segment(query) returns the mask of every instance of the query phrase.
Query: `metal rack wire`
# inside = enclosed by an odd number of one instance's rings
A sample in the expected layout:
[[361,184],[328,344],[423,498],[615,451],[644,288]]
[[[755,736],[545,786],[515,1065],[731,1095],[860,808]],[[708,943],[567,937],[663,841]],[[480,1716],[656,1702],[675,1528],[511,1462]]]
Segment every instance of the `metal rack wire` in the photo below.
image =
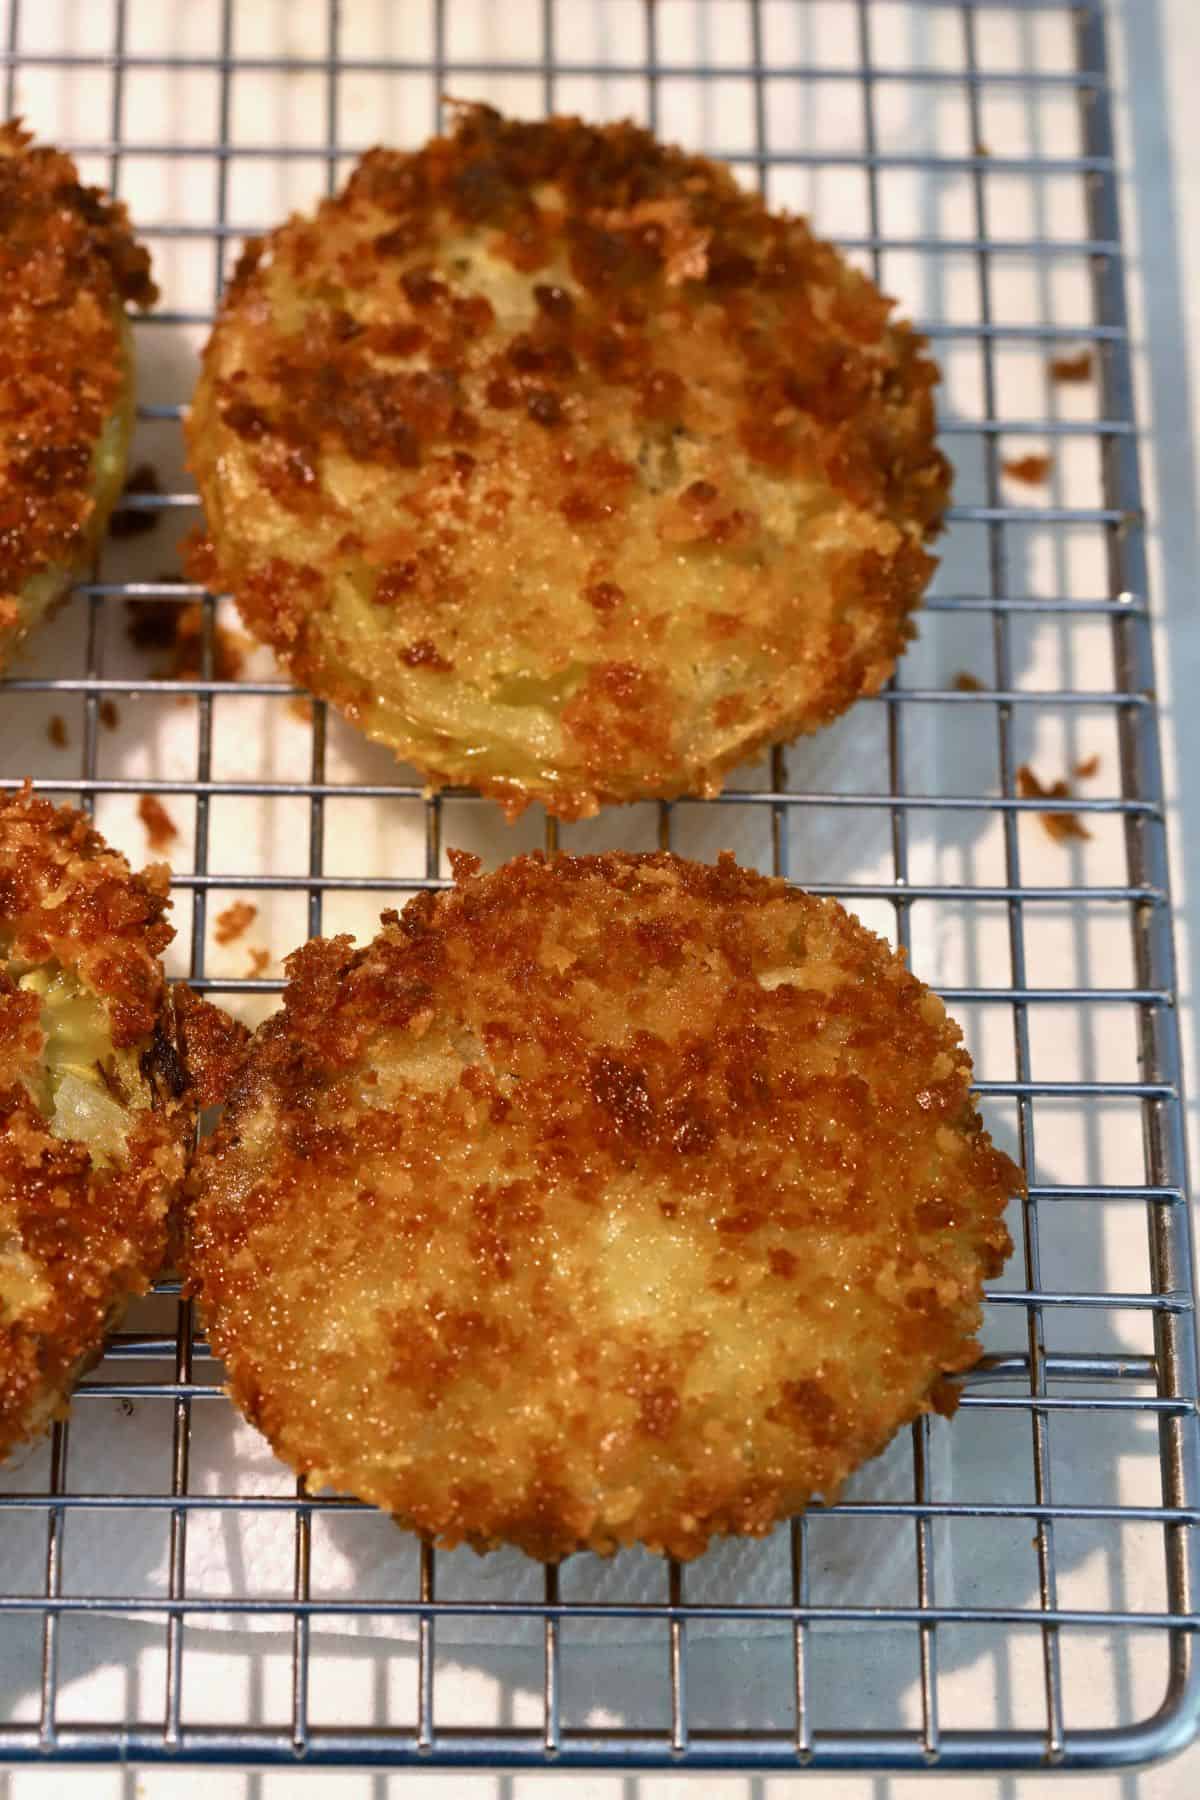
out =
[[[41,17],[9,0],[3,65],[7,114],[41,104],[35,121],[124,193],[133,167],[203,160],[213,179],[210,215],[145,224],[153,248],[210,246],[209,293],[175,292],[138,329],[141,341],[206,326],[237,238],[255,221],[232,216],[234,163],[311,164],[332,191],[358,149],[342,83],[358,75],[423,85],[433,125],[447,88],[525,82],[532,105],[560,107],[568,83],[606,81],[666,131],[665,91],[744,93],[748,141],[714,145],[773,193],[777,178],[841,169],[863,179],[862,230],[835,234],[882,280],[896,252],[970,265],[975,302],[925,321],[942,355],[972,346],[978,357],[978,408],[946,419],[951,452],[979,450],[979,490],[954,508],[954,529],[976,534],[970,579],[929,599],[929,627],[979,625],[993,680],[981,692],[905,675],[854,716],[882,723],[880,778],[854,789],[810,783],[781,749],[755,780],[707,807],[765,821],[764,863],[859,908],[890,908],[897,943],[911,949],[914,907],[947,906],[998,921],[1010,978],[944,982],[952,1006],[1007,1010],[1012,1035],[1004,1073],[977,1085],[1010,1119],[1031,1184],[1019,1221],[1018,1273],[989,1297],[1001,1334],[1023,1322],[1023,1342],[990,1354],[968,1388],[957,1433],[976,1419],[1025,1421],[1023,1497],[939,1495],[930,1422],[912,1430],[912,1498],[845,1501],[791,1525],[786,1589],[776,1603],[696,1602],[673,1564],[661,1600],[578,1602],[550,1569],[539,1600],[440,1598],[437,1554],[421,1547],[412,1592],[322,1597],[316,1530],[324,1519],[361,1510],[323,1495],[195,1487],[196,1409],[224,1405],[205,1344],[172,1283],[122,1332],[33,1475],[0,1491],[6,1528],[20,1515],[39,1533],[40,1580],[0,1591],[0,1616],[37,1630],[37,1677],[0,1706],[0,1759],[169,1759],[312,1764],[667,1767],[1074,1767],[1145,1760],[1184,1743],[1198,1723],[1196,1526],[1200,1521],[1195,1344],[1164,825],[1102,0],[934,0],[901,10],[883,0],[729,0],[741,36],[721,61],[674,49],[682,0],[541,0],[525,9],[532,47],[482,55],[452,0],[431,0],[419,48],[362,47],[370,0],[330,0],[301,49],[246,49],[238,0],[213,6],[210,40],[182,50],[183,8],[149,39],[149,10],[129,0]],[[309,933],[321,932],[334,902],[441,883],[450,806],[471,808],[469,795],[424,796],[416,781],[345,770],[322,704],[312,708],[305,775],[226,776],[215,711],[232,690],[217,674],[217,600],[175,578],[145,578],[112,547],[72,610],[81,671],[63,674],[61,631],[32,670],[11,675],[2,705],[78,705],[82,744],[65,768],[22,740],[41,785],[97,809],[149,792],[192,807],[191,849],[174,874],[189,980],[242,1003],[278,991],[279,980],[213,973],[209,911],[214,894],[300,896]],[[356,1619],[412,1626],[411,1694],[402,1719],[318,1720],[313,1711],[314,1632]],[[191,1712],[186,1671],[207,1616],[287,1631],[286,1693],[277,1711],[223,1723]],[[661,1717],[580,1722],[566,1692],[570,1627],[582,1619],[654,1632],[665,1674]],[[195,1593],[187,1548],[198,1517],[277,1517],[291,1530],[294,1577],[289,1595]],[[438,1633],[471,1620],[534,1630],[539,1678],[519,1721],[453,1699]],[[103,1718],[71,1709],[63,1636],[79,1620],[147,1619],[161,1636],[152,1704],[135,1681]],[[884,1521],[912,1542],[913,1580],[907,1600],[823,1602],[813,1537],[823,1520]],[[718,1620],[788,1649],[761,1668],[783,1683],[768,1724],[695,1713],[695,1635]],[[827,1720],[820,1673],[839,1637],[900,1633],[911,1657],[906,1722]],[[117,1491],[73,1480],[68,1440],[105,1401],[165,1408],[163,1471]],[[111,675],[113,614],[129,599],[200,602],[204,610],[200,675],[182,682],[136,670]],[[1024,798],[1017,782],[1031,712],[1070,744],[1079,717],[1106,721],[1119,779],[1109,797]],[[1160,1691],[1099,1722],[1082,1723],[1063,1657],[1088,1634],[1124,1650],[1150,1636],[1163,1648]],[[350,799],[423,810],[420,864],[374,874],[329,866],[330,809]],[[1003,1528],[1033,1531],[1032,1592],[945,1602],[945,1547],[973,1522]],[[131,699],[195,708],[193,773],[107,766],[104,706]],[[1133,1023],[1136,1068],[1121,1078],[1043,1070],[1037,1048],[1040,1018],[1067,1004],[1101,1033],[1113,1008]],[[1140,1168],[1048,1179],[1042,1157],[1064,1103],[1105,1139],[1100,1112],[1128,1106],[1141,1127]],[[214,808],[229,798],[304,805],[308,852],[301,868],[253,870],[218,832]],[[1148,1275],[1073,1285],[1046,1272],[1049,1223],[1079,1215],[1072,1244],[1081,1262],[1113,1215],[1145,1217]],[[1051,391],[1031,416],[1009,416],[1004,358],[1015,348],[1039,356],[1082,345],[1096,361],[1096,412],[1072,417]],[[166,1521],[162,1591],[121,1592],[74,1583],[70,1553],[103,1561],[101,1523]],[[1144,1421],[1157,1434],[1151,1499],[1109,1489],[1115,1438],[1084,1439],[1074,1458],[1084,1498],[1054,1498],[1055,1430],[1080,1419],[1118,1432]],[[1128,979],[1046,979],[1050,918],[1100,909],[1124,925]],[[963,793],[911,780],[910,751],[929,708],[991,743],[995,781]],[[318,84],[322,130],[262,143],[237,138],[234,82],[261,75]],[[1098,492],[1014,505],[1001,454],[1008,436],[1096,453]],[[957,1633],[986,1630],[1006,1654],[1032,1631],[1037,1657],[1008,1663],[1009,1713],[981,1723],[966,1715],[948,1669]],[[215,96],[212,138],[144,137],[128,88],[145,76],[210,76]],[[1077,108],[1079,141],[1070,154],[988,149],[989,105],[1055,95]],[[1112,633],[1106,679],[1030,683],[1024,647],[1031,627],[1069,633],[1102,624]],[[808,820],[886,819],[886,870],[830,875],[804,858]],[[959,100],[965,136],[957,147],[889,148],[883,101],[894,90]],[[852,149],[777,144],[780,95],[831,90],[859,121]],[[996,227],[996,183],[1070,181],[1083,221],[1072,233]],[[1025,259],[1042,294],[1060,264],[1084,272],[1088,311],[1011,320],[999,302],[1005,258]],[[958,181],[965,203],[952,234],[892,230],[888,181],[904,175]],[[1030,880],[1032,815],[1073,814],[1106,838],[1106,855]],[[995,826],[990,879],[947,878],[913,837],[929,822]],[[1116,1586],[1101,1603],[1063,1597],[1065,1539],[1111,1529]],[[72,136],[37,78],[109,81],[107,126]],[[1121,1601],[1125,1531],[1152,1532],[1160,1602]],[[1050,578],[1017,580],[1015,543],[1028,528],[1055,545]],[[174,393],[141,406],[143,430],[171,431],[186,403],[186,371]],[[987,47],[999,16],[1019,21],[1023,64],[998,66]],[[1089,584],[1064,577],[1065,548],[1081,532],[1100,550]],[[282,709],[295,690],[270,674],[237,683],[237,694]],[[687,807],[658,806],[650,841],[679,848]],[[562,50],[581,10],[599,17],[599,52]],[[129,508],[186,516],[192,494],[130,495]],[[896,23],[920,13],[926,47],[896,56]],[[1060,62],[1034,62],[1045,20],[1069,49]],[[1113,1316],[1150,1326],[1140,1348],[1105,1334]],[[798,53],[778,48],[803,15],[820,14]],[[714,8],[687,7],[700,45],[711,40]],[[592,1664],[592,1699],[604,1707],[607,1663]],[[8,763],[4,787],[29,772]]]

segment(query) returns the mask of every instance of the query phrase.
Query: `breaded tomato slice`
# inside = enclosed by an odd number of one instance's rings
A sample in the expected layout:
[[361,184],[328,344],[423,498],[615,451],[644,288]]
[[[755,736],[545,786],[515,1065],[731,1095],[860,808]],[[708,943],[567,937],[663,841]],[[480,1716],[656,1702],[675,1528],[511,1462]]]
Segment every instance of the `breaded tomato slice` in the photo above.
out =
[[721,861],[711,868],[669,855],[524,856],[483,877],[462,857],[455,891],[417,896],[364,950],[339,937],[295,952],[283,1009],[258,1030],[224,1121],[189,1180],[187,1275],[238,1406],[310,1485],[346,1489],[442,1544],[515,1545],[542,1559],[634,1543],[692,1558],[717,1534],[758,1534],[840,1484],[905,1422],[954,1398],[947,1380],[977,1359],[982,1287],[1012,1248],[1001,1215],[1022,1177],[986,1135],[970,1096],[971,1063],[938,998],[843,908]]
[[62,1416],[71,1389],[132,1296],[145,1292],[165,1259],[171,1210],[180,1192],[194,1110],[160,958],[173,933],[165,918],[167,869],[159,864],[136,876],[76,810],[57,808],[28,791],[0,798],[0,1456]]
[[822,727],[889,677],[934,564],[928,550],[949,499],[949,467],[935,444],[934,367],[921,336],[891,317],[892,303],[799,218],[772,213],[715,161],[665,146],[631,123],[596,126],[569,117],[524,124],[476,105],[458,110],[456,130],[415,152],[371,151],[339,194],[247,247],[209,342],[191,412],[188,443],[209,529],[192,572],[234,593],[246,623],[298,679],[429,779],[478,788],[515,814],[535,798],[563,819],[593,814],[602,803],[719,791],[726,772],[764,747]]
[[92,559],[123,484],[134,409],[132,342],[125,305],[149,306],[156,296],[148,254],[133,238],[125,206],[80,183],[72,158],[52,148],[35,144],[17,122],[0,127],[0,668]]

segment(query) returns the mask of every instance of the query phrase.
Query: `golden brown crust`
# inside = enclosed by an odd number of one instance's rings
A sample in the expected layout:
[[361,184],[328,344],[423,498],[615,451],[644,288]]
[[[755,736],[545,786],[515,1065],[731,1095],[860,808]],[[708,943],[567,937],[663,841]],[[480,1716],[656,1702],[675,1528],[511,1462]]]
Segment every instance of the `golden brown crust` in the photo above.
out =
[[[75,1378],[100,1349],[104,1334],[131,1296],[146,1290],[164,1259],[168,1212],[182,1182],[186,1142],[194,1114],[169,1012],[160,954],[173,933],[165,920],[167,870],[160,865],[135,876],[78,812],[54,806],[27,790],[0,798],[0,1258],[0,1456],[39,1431],[62,1410]],[[39,994],[20,984],[21,973],[62,970],[104,1009],[106,1040],[119,1057],[106,1062],[104,1080],[126,1110],[128,1126],[122,1153],[114,1159],[94,1157],[83,1143],[56,1134],[34,1096],[42,1081],[47,1039]],[[139,1093],[131,1093],[118,1069],[133,1069]]]
[[192,1099],[198,1107],[207,1108],[223,1105],[242,1064],[251,1034],[245,1024],[197,995],[182,982],[172,989],[176,1018],[176,1033]]
[[[28,594],[28,583],[54,574],[60,587],[90,555],[119,489],[131,383],[123,337],[125,303],[148,306],[156,297],[147,252],[134,242],[124,206],[81,184],[73,160],[53,148],[35,145],[14,120],[0,127],[0,666],[54,596]],[[96,466],[106,428],[114,440],[104,453],[112,468]]]
[[888,678],[933,564],[925,548],[948,502],[949,468],[934,445],[933,366],[917,333],[889,320],[891,303],[799,219],[772,214],[716,163],[663,146],[632,124],[593,127],[567,117],[524,125],[475,105],[459,109],[456,132],[413,154],[372,150],[339,195],[246,248],[206,352],[189,425],[190,450],[209,524],[192,570],[233,589],[246,621],[300,679],[431,777],[481,787],[515,813],[535,797],[563,818],[594,812],[601,802],[718,789],[724,772],[762,746],[820,726]]
[[88,987],[105,1001],[116,1046],[131,1046],[152,1034],[161,1017],[165,994],[161,955],[175,934],[167,919],[169,868],[160,862],[132,875],[125,857],[111,850],[84,814],[39,797],[29,788],[0,796],[0,927],[6,954],[32,964],[53,960],[76,969]]
[[690,1558],[716,1533],[761,1533],[819,1493],[828,1496],[906,1420],[949,1401],[945,1378],[976,1360],[981,1288],[1012,1248],[1001,1215],[1021,1176],[989,1139],[969,1098],[970,1061],[940,1003],[889,948],[838,907],[721,861],[709,868],[670,855],[520,858],[479,879],[474,858],[460,858],[455,892],[419,895],[363,950],[344,938],[313,942],[291,956],[283,1010],[259,1029],[222,1125],[193,1167],[186,1270],[239,1407],[311,1482],[347,1489],[442,1543],[514,1543],[541,1558],[639,1541]]

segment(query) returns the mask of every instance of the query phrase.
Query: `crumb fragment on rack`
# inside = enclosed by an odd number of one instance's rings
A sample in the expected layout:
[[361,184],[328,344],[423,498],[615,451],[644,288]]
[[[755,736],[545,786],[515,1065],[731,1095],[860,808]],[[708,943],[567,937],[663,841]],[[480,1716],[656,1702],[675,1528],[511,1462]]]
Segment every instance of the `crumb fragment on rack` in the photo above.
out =
[[958,692],[987,692],[987,684],[968,670],[958,670],[952,679],[952,687]]
[[1002,464],[1003,471],[1008,477],[1025,485],[1041,485],[1047,481],[1052,465],[1050,455],[1043,453],[1029,453],[1023,456],[1004,460]]
[[[156,510],[118,506],[111,516],[108,527],[109,537],[121,540],[149,534],[157,526],[159,514]],[[157,473],[151,464],[141,463],[136,466],[127,479],[122,493],[129,495],[159,495],[162,491]]]
[[[189,602],[172,596],[158,598],[131,598],[126,603],[126,634],[130,642],[138,649],[167,649],[174,645],[179,619]],[[169,571],[158,578],[165,582],[176,583],[180,577],[175,573]]]
[[1098,773],[1101,759],[1098,753],[1094,753],[1074,765],[1073,774],[1077,779],[1090,779]]
[[66,723],[62,716],[54,713],[47,722],[46,733],[51,744],[60,749],[65,749],[68,745],[68,735]]
[[[186,606],[178,621],[171,665],[166,672],[171,678],[183,680],[199,679],[202,673],[205,623],[203,602],[195,601]],[[236,682],[241,676],[250,644],[244,635],[214,621],[212,632],[212,676],[217,681]]]
[[107,729],[116,731],[120,722],[120,715],[116,704],[112,699],[106,698],[101,701],[98,710],[100,722]]
[[1061,384],[1081,383],[1090,379],[1093,371],[1093,356],[1090,350],[1084,349],[1077,353],[1060,356],[1052,359],[1049,366],[1052,380]]
[[226,945],[233,942],[245,932],[257,916],[258,910],[257,905],[244,901],[236,901],[218,915],[215,922],[214,931],[215,942],[220,945]]
[[155,795],[145,794],[139,799],[137,811],[146,831],[151,849],[157,851],[165,849],[179,834],[179,830],[161,801]]
[[[155,679],[194,680],[202,674],[205,625],[203,601],[166,598],[158,600],[135,599],[128,602],[127,634],[137,648],[169,651],[168,660],[154,669]],[[212,638],[212,673],[215,680],[234,682],[240,678],[251,642],[241,633],[214,622]]]
[[[1043,784],[1028,764],[1022,764],[1016,772],[1017,790],[1021,799],[1043,799],[1058,800],[1071,798],[1071,787],[1065,779],[1057,779],[1048,785]],[[1055,811],[1037,815],[1044,830],[1056,842],[1091,838],[1092,834],[1073,811]]]
[[260,946],[251,946],[249,952],[249,960],[247,972],[247,979],[258,979],[270,963],[270,952]]

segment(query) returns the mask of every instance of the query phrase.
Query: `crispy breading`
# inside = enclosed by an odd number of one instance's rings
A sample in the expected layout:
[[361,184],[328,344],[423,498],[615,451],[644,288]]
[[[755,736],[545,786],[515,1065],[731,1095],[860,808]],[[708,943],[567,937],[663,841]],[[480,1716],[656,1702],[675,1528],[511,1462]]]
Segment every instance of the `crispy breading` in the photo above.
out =
[[1077,353],[1065,355],[1052,359],[1049,365],[1051,379],[1057,383],[1078,383],[1088,381],[1093,373],[1094,358],[1091,350],[1085,349]]
[[822,726],[889,677],[934,563],[927,551],[949,499],[949,466],[934,445],[934,367],[917,332],[890,319],[892,303],[800,219],[771,213],[714,161],[663,146],[630,123],[595,127],[567,117],[522,124],[476,105],[458,109],[456,131],[414,153],[372,150],[336,197],[246,247],[206,351],[189,423],[189,446],[210,534],[192,548],[192,576],[233,591],[246,622],[297,679],[438,784],[471,784],[516,813],[535,798],[563,819],[591,814],[604,802],[719,790],[726,771],[764,746]]
[[147,252],[133,241],[125,206],[80,183],[75,165],[65,153],[33,143],[17,121],[0,126],[0,498],[0,667],[91,559],[122,487],[133,418],[133,372],[126,302],[147,306],[156,298]]
[[283,1009],[258,1030],[224,1119],[189,1178],[187,1275],[238,1406],[310,1485],[348,1490],[444,1545],[513,1543],[544,1559],[635,1542],[691,1558],[716,1534],[760,1534],[819,1494],[828,1497],[908,1419],[954,1400],[947,1379],[977,1359],[982,1279],[997,1274],[1012,1246],[1001,1215],[1022,1177],[984,1131],[970,1096],[971,1062],[941,1004],[891,949],[838,906],[740,868],[727,856],[712,868],[665,854],[519,858],[481,878],[474,858],[458,857],[456,890],[418,895],[362,950],[345,937],[311,943],[290,957]]
[[160,959],[173,933],[165,918],[168,870],[157,864],[136,876],[77,811],[56,807],[27,790],[0,798],[0,1456],[62,1414],[71,1388],[131,1296],[146,1291],[167,1250],[168,1214],[179,1193],[194,1114]]
[[250,1036],[248,1028],[223,1010],[197,995],[182,982],[173,988],[177,1039],[193,1102],[202,1109],[224,1105],[234,1078],[240,1069]]

